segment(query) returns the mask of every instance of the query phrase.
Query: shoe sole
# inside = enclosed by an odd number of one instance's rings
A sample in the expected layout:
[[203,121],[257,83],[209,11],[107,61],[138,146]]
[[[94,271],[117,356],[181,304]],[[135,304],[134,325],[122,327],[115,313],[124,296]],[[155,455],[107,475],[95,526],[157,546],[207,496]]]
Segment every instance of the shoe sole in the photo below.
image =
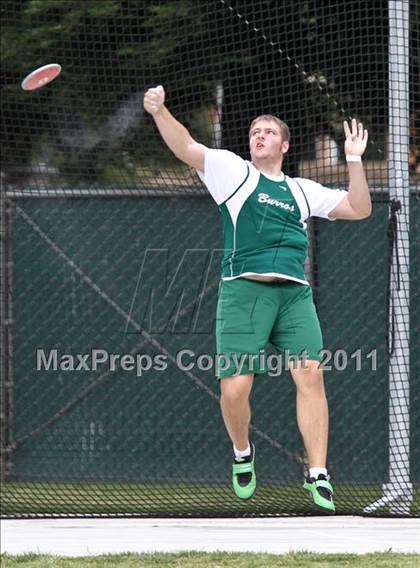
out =
[[316,511],[325,515],[335,515],[336,513],[336,509],[329,509],[317,504],[314,500],[313,494],[311,490],[309,489],[304,488],[305,492],[310,496],[311,500],[312,509]]

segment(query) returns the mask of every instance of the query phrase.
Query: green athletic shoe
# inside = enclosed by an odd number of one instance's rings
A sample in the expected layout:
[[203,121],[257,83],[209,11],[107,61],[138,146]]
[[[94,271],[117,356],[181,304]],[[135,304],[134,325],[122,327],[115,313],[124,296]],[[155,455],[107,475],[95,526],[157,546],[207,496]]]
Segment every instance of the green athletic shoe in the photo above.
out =
[[311,494],[314,503],[317,509],[327,514],[335,514],[335,506],[333,500],[333,488],[329,481],[329,477],[322,474],[320,474],[317,479],[312,477],[308,477],[302,487]]
[[240,499],[245,500],[250,499],[253,495],[256,489],[256,478],[254,461],[255,459],[255,447],[251,442],[251,454],[245,458],[239,459],[235,459],[232,468],[232,478],[233,488],[236,494]]

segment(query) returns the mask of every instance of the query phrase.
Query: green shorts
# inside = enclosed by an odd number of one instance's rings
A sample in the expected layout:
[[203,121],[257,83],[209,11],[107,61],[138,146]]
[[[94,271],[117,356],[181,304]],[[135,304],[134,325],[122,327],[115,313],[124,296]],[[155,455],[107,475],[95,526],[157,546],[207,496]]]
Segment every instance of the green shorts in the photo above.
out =
[[312,289],[308,286],[290,281],[281,283],[255,281],[242,278],[220,282],[216,321],[216,343],[217,351],[216,374],[219,378],[242,374],[270,372],[270,365],[264,348],[269,341],[277,350],[277,370],[279,366],[279,357],[283,358],[283,368],[287,369],[287,358],[314,360],[320,361],[322,357],[320,351],[323,346],[322,333],[313,300]]

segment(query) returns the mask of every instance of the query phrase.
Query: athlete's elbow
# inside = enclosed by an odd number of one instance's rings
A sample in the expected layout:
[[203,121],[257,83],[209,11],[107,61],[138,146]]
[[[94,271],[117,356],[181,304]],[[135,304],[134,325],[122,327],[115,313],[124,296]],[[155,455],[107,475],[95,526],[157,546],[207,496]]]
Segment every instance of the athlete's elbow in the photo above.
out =
[[369,195],[369,199],[368,201],[364,206],[362,212],[362,219],[365,219],[370,217],[372,213],[372,203]]
[[361,220],[366,219],[370,217],[372,213],[372,206],[370,203],[369,205],[360,209],[360,208],[356,211],[355,212],[356,216],[355,219],[357,220]]
[[371,203],[367,209],[365,216],[362,218],[369,218],[371,216],[373,209],[372,210],[372,205]]
[[352,217],[355,220],[360,220],[367,219],[372,213],[372,205],[371,201],[370,196],[366,199],[352,199],[349,195],[349,204],[353,214]]

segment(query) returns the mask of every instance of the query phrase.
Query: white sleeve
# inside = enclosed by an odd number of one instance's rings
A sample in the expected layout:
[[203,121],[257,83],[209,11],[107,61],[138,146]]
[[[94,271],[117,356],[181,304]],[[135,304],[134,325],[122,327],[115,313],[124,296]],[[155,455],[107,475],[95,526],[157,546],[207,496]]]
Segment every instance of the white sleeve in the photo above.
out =
[[328,215],[342,200],[346,196],[348,192],[344,190],[331,189],[309,179],[303,178],[293,178],[300,186],[306,198],[310,212],[309,216],[313,216],[320,217],[332,220]]
[[247,177],[249,168],[245,160],[231,151],[207,148],[205,150],[205,161],[204,172],[196,170],[200,178],[205,184],[216,203],[219,205],[228,199],[244,181]]

